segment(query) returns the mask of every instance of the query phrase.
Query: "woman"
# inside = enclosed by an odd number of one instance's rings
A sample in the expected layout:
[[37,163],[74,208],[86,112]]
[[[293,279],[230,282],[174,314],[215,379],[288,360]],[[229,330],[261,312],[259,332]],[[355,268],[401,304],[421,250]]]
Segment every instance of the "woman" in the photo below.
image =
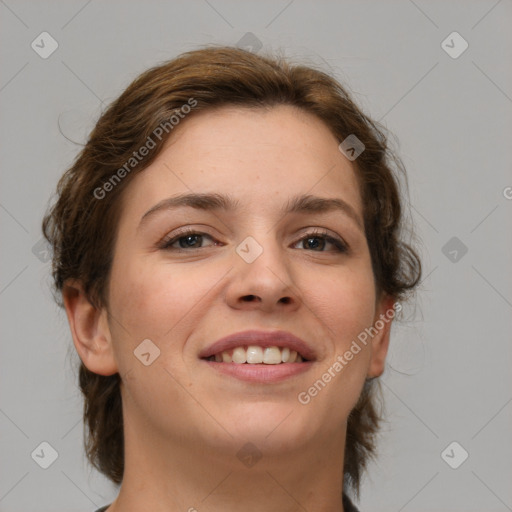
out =
[[79,379],[85,402],[86,452],[91,464],[121,488],[115,501],[99,510],[109,512],[158,511],[353,511],[363,470],[374,451],[380,416],[375,399],[379,376],[383,373],[393,319],[400,303],[420,280],[420,260],[401,238],[401,204],[392,163],[402,172],[400,160],[389,151],[383,131],[358,109],[341,85],[321,71],[236,49],[220,47],[192,51],[140,75],[102,115],[80,155],[58,183],[58,199],[43,221],[43,229],[54,250],[53,269],[56,288],[61,292],[75,347],[80,358]]

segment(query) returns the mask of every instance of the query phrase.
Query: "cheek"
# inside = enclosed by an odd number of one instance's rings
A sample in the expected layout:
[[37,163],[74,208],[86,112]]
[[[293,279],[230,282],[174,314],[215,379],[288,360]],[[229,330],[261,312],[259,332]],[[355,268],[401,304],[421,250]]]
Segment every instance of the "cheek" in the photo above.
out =
[[375,313],[375,290],[372,271],[368,263],[362,262],[358,267],[344,268],[336,275],[325,273],[319,273],[315,275],[309,275],[303,285],[304,297],[309,297],[309,307],[315,314],[320,322],[334,338],[335,347],[337,351],[344,350],[359,333],[372,324]]
[[141,257],[139,260],[127,261],[120,260],[113,266],[111,279],[110,300],[112,313],[121,326],[113,325],[116,333],[115,338],[123,340],[130,339],[130,344],[135,346],[147,337],[152,340],[163,350],[177,351],[181,349],[187,338],[187,326],[196,309],[201,307],[202,301],[208,301],[209,293],[214,293],[215,286],[225,272],[215,272],[213,268],[185,263],[181,269],[179,265],[172,265],[161,261],[150,263]]
[[186,312],[188,303],[193,300],[195,292],[193,288],[184,286],[178,272],[168,273],[162,272],[162,269],[150,268],[140,265],[124,265],[121,273],[114,270],[112,275],[110,300],[112,311],[124,328],[135,338],[145,337],[159,339],[170,330]]
[[[371,345],[359,342],[358,336],[373,324],[375,312],[375,290],[372,270],[368,260],[357,267],[343,269],[336,278],[318,275],[309,277],[307,286],[310,290],[307,294],[310,299],[309,308],[314,312],[320,327],[329,341],[329,349],[309,385],[303,392],[301,404],[310,400],[315,402],[314,407],[330,409],[340,422],[345,417],[355,404],[365,381],[371,354]],[[331,404],[338,404],[333,410]]]

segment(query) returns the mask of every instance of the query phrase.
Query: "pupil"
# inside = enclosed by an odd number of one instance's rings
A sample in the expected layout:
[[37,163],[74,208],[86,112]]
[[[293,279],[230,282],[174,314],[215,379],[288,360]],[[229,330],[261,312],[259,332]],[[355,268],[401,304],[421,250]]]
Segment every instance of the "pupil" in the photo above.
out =
[[[307,239],[308,244],[310,247],[311,248],[318,248],[319,244],[318,240],[320,240],[317,238],[311,238]],[[315,241],[316,239],[316,244],[315,242],[311,243],[311,241]]]
[[[197,239],[199,235],[188,235],[181,240],[185,240],[185,245],[190,247],[190,246],[194,245],[195,239]],[[183,245],[182,246],[183,248]]]

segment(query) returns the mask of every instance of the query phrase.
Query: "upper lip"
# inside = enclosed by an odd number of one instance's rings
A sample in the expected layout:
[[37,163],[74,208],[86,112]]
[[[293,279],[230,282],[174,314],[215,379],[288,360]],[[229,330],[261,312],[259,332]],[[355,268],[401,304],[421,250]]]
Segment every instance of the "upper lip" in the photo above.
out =
[[290,350],[294,350],[303,357],[303,359],[311,361],[316,359],[316,353],[314,349],[302,339],[289,332],[281,330],[273,331],[247,330],[226,336],[216,341],[202,350],[199,355],[200,358],[207,358],[216,354],[241,346],[260,346],[265,347],[276,346],[280,348],[288,347]]

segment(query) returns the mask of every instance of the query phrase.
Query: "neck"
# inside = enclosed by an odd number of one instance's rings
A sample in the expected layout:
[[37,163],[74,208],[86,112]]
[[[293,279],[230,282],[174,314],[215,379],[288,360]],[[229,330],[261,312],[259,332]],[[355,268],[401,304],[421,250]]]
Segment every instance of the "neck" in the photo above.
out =
[[155,512],[218,512],[244,511],[249,512],[304,512],[343,511],[342,499],[345,432],[334,438],[330,435],[293,451],[288,451],[277,456],[264,449],[253,453],[247,448],[248,457],[241,460],[236,454],[245,443],[240,441],[240,448],[233,448],[230,453],[220,449],[215,450],[197,441],[194,446],[161,438],[155,434],[137,428],[136,422],[125,423],[125,467],[122,485],[118,497],[106,512],[139,512],[146,509]]

